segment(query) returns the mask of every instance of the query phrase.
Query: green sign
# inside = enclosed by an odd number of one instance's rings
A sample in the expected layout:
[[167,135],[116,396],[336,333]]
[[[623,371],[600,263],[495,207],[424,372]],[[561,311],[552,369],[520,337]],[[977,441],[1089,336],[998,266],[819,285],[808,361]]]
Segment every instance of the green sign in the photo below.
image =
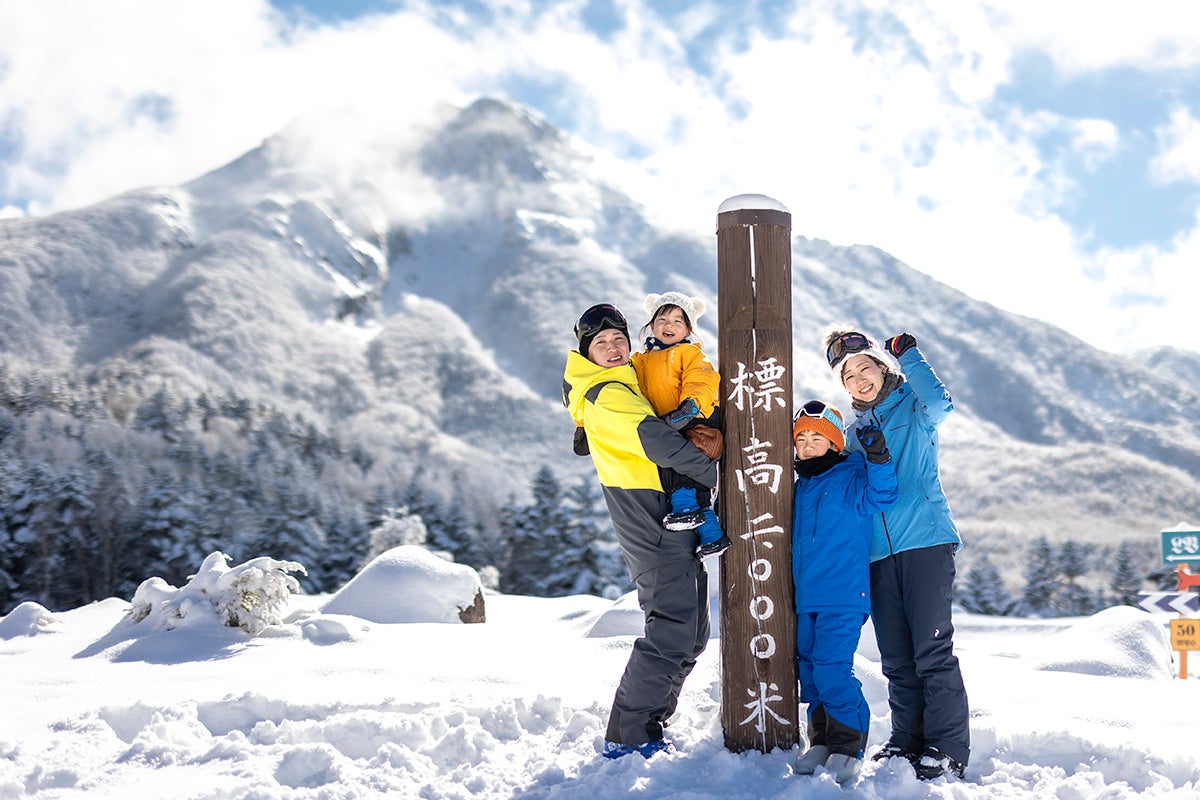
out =
[[1167,564],[1190,563],[1200,563],[1200,531],[1194,530],[1165,530],[1161,532],[1162,542],[1163,562]]

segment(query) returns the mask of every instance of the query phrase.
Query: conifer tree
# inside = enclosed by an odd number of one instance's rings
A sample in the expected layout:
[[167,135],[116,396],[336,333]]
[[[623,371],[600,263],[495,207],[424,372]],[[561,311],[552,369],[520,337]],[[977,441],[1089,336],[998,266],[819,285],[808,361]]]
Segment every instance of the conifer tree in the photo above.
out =
[[1055,554],[1045,536],[1040,534],[1031,544],[1026,555],[1025,584],[1020,602],[1027,615],[1040,616],[1050,609],[1061,582],[1061,569],[1055,561]]
[[363,512],[340,498],[331,504],[332,510],[323,515],[322,526],[326,533],[324,548],[320,557],[321,568],[319,592],[334,592],[354,577],[367,555],[370,543],[370,532]]
[[420,515],[413,513],[406,506],[385,509],[370,530],[368,551],[364,563],[368,562],[390,549],[402,546],[425,546],[427,542],[427,530]]
[[510,516],[506,521],[507,562],[502,577],[502,585],[508,593],[548,596],[560,596],[570,593],[583,558],[569,538],[569,520],[562,506],[563,494],[561,485],[548,466],[542,466],[532,480],[533,502]]
[[145,572],[145,577],[159,576],[172,586],[183,586],[201,565],[205,557],[220,546],[206,536],[200,520],[200,511],[196,500],[170,465],[156,465],[147,470],[142,488],[140,505],[137,512],[140,547],[140,565]]
[[57,531],[55,541],[60,553],[58,560],[59,570],[52,593],[56,600],[63,598],[76,598],[85,603],[100,599],[94,592],[92,568],[96,560],[95,539],[91,524],[94,507],[91,496],[94,486],[91,474],[77,467],[72,467],[56,477],[51,487],[52,515],[48,521]]
[[968,572],[965,585],[956,586],[956,597],[965,609],[974,613],[995,616],[1004,616],[1012,614],[1017,604],[1015,600],[1005,587],[999,571],[986,554],[979,557]]
[[569,539],[581,553],[581,564],[572,593],[588,593],[616,598],[630,586],[625,563],[619,547],[601,494],[593,477],[588,474],[573,485],[564,500],[569,519]]
[[1141,592],[1142,580],[1137,570],[1134,549],[1131,543],[1127,540],[1123,540],[1119,545],[1113,557],[1113,569],[1109,587],[1112,591],[1112,600],[1115,604],[1137,606],[1138,596]]
[[1088,573],[1089,568],[1085,551],[1075,540],[1068,540],[1060,546],[1057,556],[1060,574],[1065,581],[1058,589],[1050,605],[1062,616],[1079,616],[1091,614],[1099,610],[1095,592],[1079,583],[1079,579]]

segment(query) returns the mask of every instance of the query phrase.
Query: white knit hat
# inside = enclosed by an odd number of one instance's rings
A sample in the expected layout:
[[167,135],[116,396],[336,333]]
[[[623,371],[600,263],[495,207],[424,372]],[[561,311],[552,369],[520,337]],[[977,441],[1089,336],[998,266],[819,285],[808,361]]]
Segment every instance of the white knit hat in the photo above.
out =
[[699,317],[703,315],[707,307],[703,299],[699,297],[690,297],[680,292],[670,291],[661,294],[649,294],[645,299],[644,304],[645,312],[653,318],[656,311],[666,305],[675,305],[682,309],[687,316],[690,326],[694,328]]

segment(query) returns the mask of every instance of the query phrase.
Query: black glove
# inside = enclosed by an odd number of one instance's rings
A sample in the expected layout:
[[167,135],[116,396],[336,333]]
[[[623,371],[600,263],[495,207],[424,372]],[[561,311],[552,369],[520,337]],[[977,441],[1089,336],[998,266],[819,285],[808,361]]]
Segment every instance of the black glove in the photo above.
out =
[[573,440],[573,452],[579,456],[586,456],[590,454],[590,449],[586,434],[586,429],[582,426],[577,426],[574,433]]
[[689,425],[693,420],[699,416],[699,407],[695,400],[689,397],[684,399],[676,409],[663,416],[664,421],[677,431],[681,431]]
[[898,357],[916,345],[915,337],[908,333],[900,333],[890,338],[885,341],[885,348],[893,355]]
[[866,455],[867,460],[876,464],[886,463],[890,458],[890,454],[887,448],[885,438],[881,429],[874,425],[866,425],[856,429],[856,436]]

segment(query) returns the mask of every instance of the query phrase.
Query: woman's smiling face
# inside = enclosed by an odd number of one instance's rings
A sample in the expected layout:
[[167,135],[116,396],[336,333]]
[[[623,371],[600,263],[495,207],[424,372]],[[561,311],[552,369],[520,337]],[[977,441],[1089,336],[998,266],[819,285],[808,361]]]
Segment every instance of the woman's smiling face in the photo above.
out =
[[871,402],[877,397],[883,386],[884,372],[878,363],[872,358],[865,354],[859,354],[848,359],[842,367],[841,379],[844,386],[854,399],[867,403]]

